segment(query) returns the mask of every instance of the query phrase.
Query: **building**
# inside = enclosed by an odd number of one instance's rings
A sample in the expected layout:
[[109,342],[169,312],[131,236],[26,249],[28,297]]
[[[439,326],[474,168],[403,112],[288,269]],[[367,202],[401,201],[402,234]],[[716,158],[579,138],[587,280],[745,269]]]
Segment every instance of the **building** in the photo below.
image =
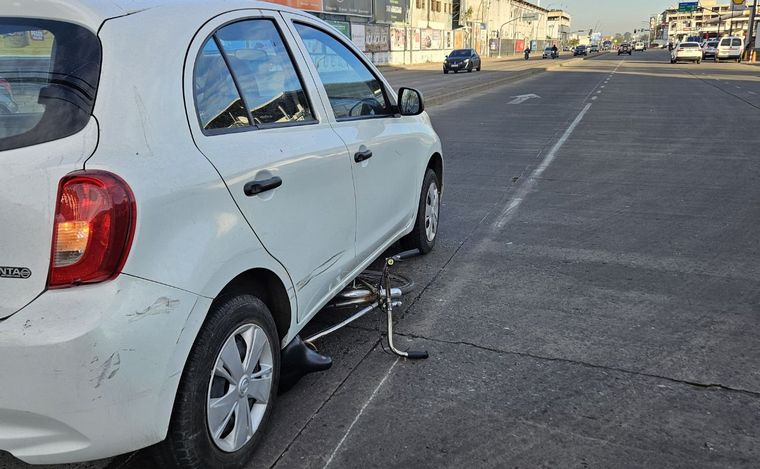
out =
[[569,35],[571,32],[571,18],[570,14],[562,10],[550,10],[547,15],[547,37],[550,38],[551,42],[561,47],[567,46],[570,39]]
[[[483,56],[520,53],[528,46],[536,50],[555,40],[549,35],[548,24],[549,10],[523,0],[269,0],[310,12],[326,21],[351,40],[376,64],[408,64],[430,62],[440,62],[449,51],[456,48],[474,48]],[[554,13],[553,34],[568,34],[570,15],[564,12]]]
[[655,28],[655,39],[659,39],[674,43],[684,40],[690,37],[721,37],[731,34],[737,36],[746,36],[749,29],[749,19],[751,8],[732,9],[731,3],[720,4],[717,0],[701,0],[699,4],[701,9],[694,12],[679,12],[677,7],[666,9],[659,17],[659,23]]

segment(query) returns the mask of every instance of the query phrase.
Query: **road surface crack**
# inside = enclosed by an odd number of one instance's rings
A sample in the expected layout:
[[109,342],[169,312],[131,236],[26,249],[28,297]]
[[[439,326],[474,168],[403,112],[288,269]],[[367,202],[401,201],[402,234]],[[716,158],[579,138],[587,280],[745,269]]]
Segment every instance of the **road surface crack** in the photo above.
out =
[[664,380],[674,383],[685,385],[702,389],[710,389],[738,393],[751,396],[751,397],[760,398],[760,392],[746,389],[728,386],[718,383],[703,383],[695,381],[680,379],[652,373],[640,372],[617,367],[595,364],[578,360],[558,357],[549,357],[526,352],[513,351],[500,349],[481,345],[466,341],[453,341],[442,339],[431,338],[419,335],[412,334],[396,333],[395,335],[413,339],[420,339],[442,344],[467,346],[490,352],[506,355],[511,355],[538,360],[571,364],[589,368],[622,373],[631,375]]

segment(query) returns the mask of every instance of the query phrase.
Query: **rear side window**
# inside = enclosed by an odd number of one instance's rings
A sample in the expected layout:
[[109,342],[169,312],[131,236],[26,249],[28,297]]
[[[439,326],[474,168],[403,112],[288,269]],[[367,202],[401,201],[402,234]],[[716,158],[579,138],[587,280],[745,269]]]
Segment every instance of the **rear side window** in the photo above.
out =
[[223,27],[207,40],[197,60],[194,73],[194,89],[199,120],[205,131],[239,128],[276,126],[286,124],[315,122],[304,88],[287,49],[277,28],[271,20],[257,19],[237,22]]
[[55,21],[14,18],[0,18],[0,151],[33,145],[63,138],[77,133],[86,126],[92,113],[100,74],[101,54],[100,42],[92,32],[77,25]]

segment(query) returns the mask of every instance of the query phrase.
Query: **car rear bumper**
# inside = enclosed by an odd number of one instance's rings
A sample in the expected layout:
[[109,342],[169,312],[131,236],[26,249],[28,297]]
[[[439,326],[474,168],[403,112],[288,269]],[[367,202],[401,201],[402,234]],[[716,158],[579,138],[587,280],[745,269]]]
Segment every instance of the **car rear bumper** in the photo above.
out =
[[165,436],[176,390],[192,339],[197,327],[186,327],[194,307],[208,308],[208,300],[184,291],[125,275],[107,283],[46,292],[19,312],[0,323],[0,371],[4,388],[0,396],[0,448],[29,463],[54,464],[97,459],[127,452],[161,441]]

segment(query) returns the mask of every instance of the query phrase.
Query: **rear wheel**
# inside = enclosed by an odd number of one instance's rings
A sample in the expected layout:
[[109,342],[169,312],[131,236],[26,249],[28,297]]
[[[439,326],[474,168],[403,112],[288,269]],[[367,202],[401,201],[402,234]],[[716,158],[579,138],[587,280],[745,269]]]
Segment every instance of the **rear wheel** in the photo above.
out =
[[699,59],[695,62],[697,62],[697,64],[701,64],[701,61],[703,60]]
[[443,71],[444,74],[448,74],[449,72],[448,70],[444,68]]
[[279,340],[274,322],[266,305],[252,295],[240,295],[225,299],[213,307],[189,355],[177,395],[166,440],[155,447],[154,453],[162,467],[187,468],[242,467],[251,457],[269,418],[276,397],[280,371],[280,355]]
[[440,204],[441,197],[439,177],[432,169],[428,168],[424,177],[419,200],[417,216],[412,232],[405,236],[401,241],[402,247],[406,250],[419,249],[422,254],[426,254],[432,250],[436,242],[439,226]]

